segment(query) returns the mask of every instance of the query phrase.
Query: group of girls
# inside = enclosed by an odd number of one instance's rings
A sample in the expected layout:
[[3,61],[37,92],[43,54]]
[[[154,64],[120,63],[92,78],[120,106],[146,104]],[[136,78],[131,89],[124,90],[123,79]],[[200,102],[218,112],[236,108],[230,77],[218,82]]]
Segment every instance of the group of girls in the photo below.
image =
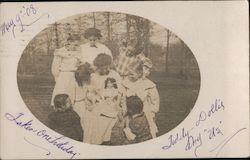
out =
[[90,28],[85,31],[84,37],[89,41],[85,44],[79,46],[79,37],[75,35],[68,38],[65,47],[55,51],[52,67],[52,72],[55,78],[55,85],[52,96],[51,105],[55,111],[49,115],[49,124],[51,128],[64,135],[70,138],[92,144],[120,145],[140,142],[157,137],[158,128],[155,122],[155,115],[159,110],[159,106],[160,100],[156,85],[152,81],[148,79],[152,65],[152,61],[143,55],[139,47],[126,44],[120,50],[119,56],[114,60],[111,53],[106,46],[98,42],[101,37],[100,29]]

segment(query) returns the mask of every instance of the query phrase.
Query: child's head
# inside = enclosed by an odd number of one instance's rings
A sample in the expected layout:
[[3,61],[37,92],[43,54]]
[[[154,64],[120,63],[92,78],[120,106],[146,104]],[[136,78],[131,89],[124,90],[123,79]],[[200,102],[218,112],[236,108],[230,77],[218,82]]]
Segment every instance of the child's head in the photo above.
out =
[[88,41],[89,41],[90,45],[95,45],[98,40],[102,37],[101,32],[99,29],[93,28],[89,28],[85,31],[84,36]]
[[113,88],[117,89],[118,87],[117,88],[116,80],[113,78],[107,78],[105,81],[105,89],[108,88]]
[[130,68],[128,78],[131,82],[135,82],[136,81],[143,76],[143,65],[141,64],[139,65],[135,68]]
[[130,117],[131,116],[142,113],[143,109],[143,103],[141,99],[137,96],[129,96],[131,97],[127,97],[126,101],[127,109],[127,113]]
[[55,96],[54,99],[54,108],[56,112],[63,112],[71,108],[72,106],[71,100],[70,99],[68,95],[66,94],[59,94]]
[[134,48],[131,46],[127,46],[126,51],[126,55],[129,56],[133,56],[134,54],[133,50],[134,52]]
[[85,64],[79,66],[76,71],[75,73],[75,77],[76,81],[79,86],[83,86],[84,83],[89,83],[91,78],[91,73],[93,73],[93,71],[89,63],[85,63]]
[[101,53],[95,58],[93,63],[96,68],[97,73],[99,73],[101,75],[105,75],[109,74],[110,69],[112,62],[112,58],[111,56],[104,53]]
[[76,51],[77,50],[79,46],[80,36],[79,36],[75,34],[71,35],[69,35],[68,39],[67,37],[67,42],[65,46],[68,50],[72,51]]

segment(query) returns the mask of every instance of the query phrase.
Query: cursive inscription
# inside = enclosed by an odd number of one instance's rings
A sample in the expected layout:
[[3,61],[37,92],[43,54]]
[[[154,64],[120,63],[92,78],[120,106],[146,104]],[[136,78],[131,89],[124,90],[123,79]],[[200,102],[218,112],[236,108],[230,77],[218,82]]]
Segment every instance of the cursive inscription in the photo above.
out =
[[[219,99],[216,99],[212,105],[210,105],[209,109],[206,111],[202,111],[200,112],[196,122],[194,123],[193,127],[187,129],[183,128],[178,132],[169,136],[168,139],[167,144],[163,146],[162,147],[163,150],[168,150],[177,144],[184,141],[185,146],[184,149],[186,151],[191,151],[191,149],[194,153],[195,157],[198,157],[198,149],[204,146],[204,141],[208,142],[214,140],[219,140],[216,138],[222,138],[223,140],[213,149],[209,151],[211,153],[216,151],[215,157],[216,156],[218,156],[221,151],[226,144],[234,137],[242,131],[246,129],[247,128],[241,128],[239,129],[230,136],[226,138],[224,138],[224,134],[221,128],[223,124],[222,120],[219,121],[214,120],[213,117],[219,112],[225,110],[225,106],[223,102]],[[208,126],[204,124],[207,124],[210,120],[211,122],[213,118],[213,123],[215,121],[217,122],[210,127],[206,127]]]
[[2,36],[8,33],[11,33],[14,38],[16,37],[15,31],[16,33],[16,28],[19,27],[19,31],[22,32],[24,32],[26,28],[27,27],[31,26],[38,21],[43,17],[45,17],[49,18],[49,14],[48,13],[44,13],[40,14],[39,13],[38,9],[32,4],[27,5],[29,6],[22,6],[16,15],[16,16],[7,21],[4,22],[0,25],[1,33]]
[[[51,135],[44,129],[38,129],[33,126],[33,120],[24,121],[23,119],[24,117],[24,113],[18,113],[17,115],[13,115],[9,113],[5,113],[5,118],[19,127],[22,128],[28,132],[33,133],[33,135],[39,137],[44,140],[48,143],[54,146],[58,149],[70,156],[70,159],[72,159],[76,157],[78,155],[80,155],[81,154],[76,151],[75,150],[73,145],[70,145],[70,142],[64,136],[56,137]],[[48,153],[46,153],[47,156],[51,154],[51,152],[47,149],[36,144],[35,144],[26,138],[24,136],[24,140],[28,143],[34,146],[44,150]]]

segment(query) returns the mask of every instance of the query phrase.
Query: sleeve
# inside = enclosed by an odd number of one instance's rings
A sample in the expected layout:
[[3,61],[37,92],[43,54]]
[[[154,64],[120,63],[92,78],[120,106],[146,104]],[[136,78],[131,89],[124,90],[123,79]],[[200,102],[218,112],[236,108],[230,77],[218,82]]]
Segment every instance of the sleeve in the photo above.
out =
[[54,56],[51,67],[51,70],[53,77],[54,75],[55,81],[59,75],[59,71],[61,63],[61,59],[62,61],[61,57],[57,56]]
[[122,83],[122,79],[120,75],[118,75],[120,74],[114,71],[114,77],[116,81],[118,89],[119,89],[119,92],[122,88],[122,84],[120,83]]
[[126,102],[126,90],[125,86],[122,85],[122,82],[119,89],[119,91],[121,95],[120,100],[121,102],[120,103],[123,113],[126,113],[127,109]]
[[54,53],[54,56],[65,57],[69,57],[68,52],[66,51],[62,48],[60,49],[56,49]]
[[137,143],[141,141],[141,135],[145,132],[144,129],[144,123],[141,121],[135,120],[130,126],[132,132],[135,136],[136,137],[132,140],[130,140],[130,143]]
[[126,97],[126,96],[124,93],[121,97],[121,107],[124,115],[125,114],[127,113]]
[[97,86],[98,82],[98,78],[96,77],[96,73],[92,73],[90,76],[90,85],[93,86]]
[[85,61],[84,52],[85,45],[84,44],[80,46],[79,55],[79,59],[81,64],[83,64],[87,61]]
[[138,88],[138,92],[137,90],[136,94],[143,102],[146,101],[147,96],[148,94],[147,90],[139,90]]
[[113,56],[110,50],[107,46],[103,45],[103,47],[104,53],[105,53],[111,56],[113,60]]
[[155,85],[155,87],[148,89],[148,97],[152,107],[152,111],[155,112],[155,113],[159,111],[160,100],[158,91],[156,87]]

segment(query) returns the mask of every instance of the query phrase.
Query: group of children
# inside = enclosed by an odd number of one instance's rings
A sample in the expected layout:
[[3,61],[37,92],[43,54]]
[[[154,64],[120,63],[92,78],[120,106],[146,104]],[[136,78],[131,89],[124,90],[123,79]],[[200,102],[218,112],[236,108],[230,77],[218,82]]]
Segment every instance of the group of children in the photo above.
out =
[[61,49],[55,51],[55,56],[52,68],[52,72],[55,77],[56,84],[53,92],[51,104],[54,108],[54,112],[49,115],[49,124],[52,129],[70,138],[92,144],[100,144],[121,145],[141,142],[156,137],[158,130],[155,120],[155,115],[159,110],[159,95],[155,84],[147,78],[152,67],[152,61],[141,54],[142,49],[137,46],[125,45],[120,50],[119,56],[114,60],[107,47],[97,42],[96,42],[101,36],[99,29],[91,28],[86,31],[84,36],[90,42],[81,46],[76,43],[80,39],[70,37],[66,46]]

